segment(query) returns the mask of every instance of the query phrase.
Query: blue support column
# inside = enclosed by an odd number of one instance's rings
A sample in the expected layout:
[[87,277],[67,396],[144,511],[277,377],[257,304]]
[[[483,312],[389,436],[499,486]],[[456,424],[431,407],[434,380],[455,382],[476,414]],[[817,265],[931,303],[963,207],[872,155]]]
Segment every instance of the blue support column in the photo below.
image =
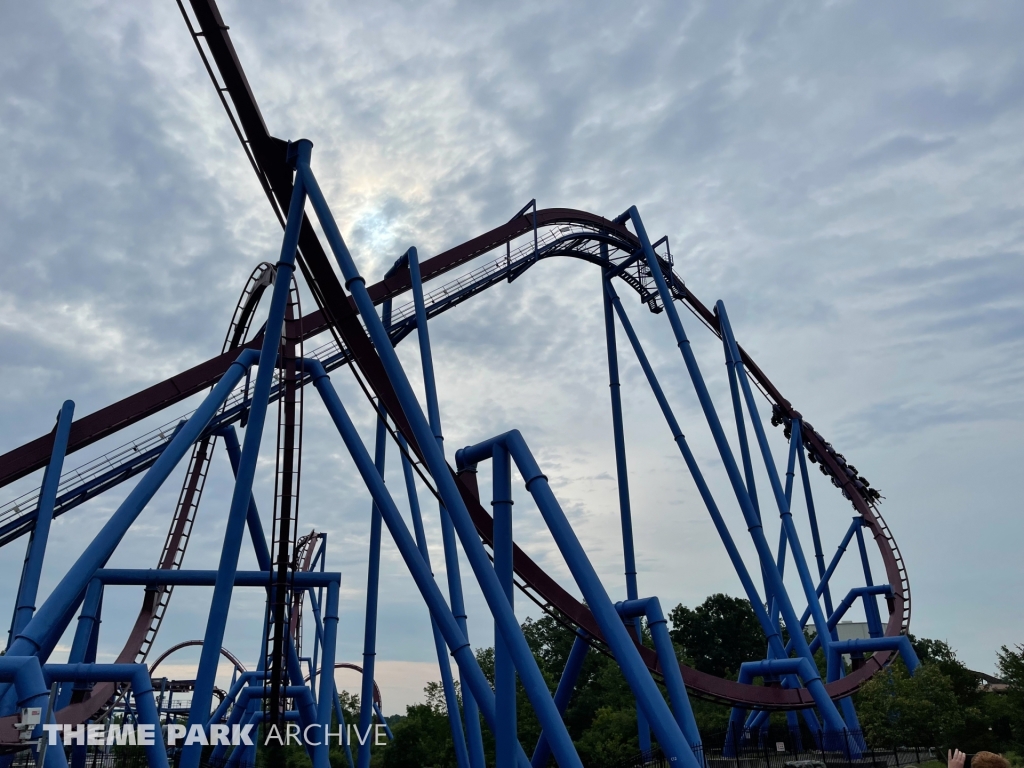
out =
[[[870,637],[882,637],[884,632],[878,608],[876,595],[872,593],[866,593],[863,597],[866,618],[868,625]],[[865,579],[865,585],[870,588],[874,585],[863,534],[863,526],[859,526],[856,530],[857,541]]]
[[50,460],[44,472],[37,509],[35,524],[30,534],[7,647],[29,622],[34,614],[36,598],[64,459],[73,418],[75,403],[68,399],[62,405],[53,434],[54,438]]
[[[443,436],[422,283],[417,250],[413,247],[406,252],[409,269],[417,327],[417,332],[427,407],[428,423],[439,451],[443,458]],[[469,639],[468,622],[462,586],[456,535],[453,522],[443,502],[439,506],[445,566],[449,592],[449,603],[463,634]],[[463,687],[462,693],[466,740],[471,768],[484,768],[484,754],[479,709],[472,690]],[[458,716],[458,709],[449,705],[449,717]]]
[[[743,480],[714,405],[687,337],[657,256],[654,251],[635,205],[629,209],[628,213],[645,254],[648,265],[685,364],[745,519],[759,558],[773,593],[780,602],[780,609],[787,626],[798,626],[797,616],[786,591],[761,525],[744,485]],[[843,722],[836,708],[825,694],[826,710],[822,713],[829,728],[838,731],[842,730]],[[801,633],[794,634],[794,646],[797,652],[808,660],[812,660],[807,644]],[[824,685],[819,677],[804,681],[816,701],[824,691]],[[756,429],[758,422],[752,418]]]
[[[831,639],[827,627],[827,621],[817,597],[815,586],[806,562],[789,506],[786,499],[748,380],[723,301],[716,304],[723,336],[727,338],[736,363],[738,378],[767,471],[790,547],[794,564],[796,568],[822,645],[828,656],[828,644]],[[838,712],[832,704],[832,712],[823,713],[827,723],[834,713],[836,720],[832,725],[837,725],[842,722]],[[799,642],[804,640],[801,633],[795,633],[794,638],[798,640],[793,646],[803,655]],[[787,593],[783,602],[789,602]]]
[[[375,651],[379,589],[379,581],[382,521],[379,507],[375,499],[372,504],[365,612],[363,658],[360,703],[360,711],[358,727],[360,733],[366,733],[372,723],[372,704],[375,667]],[[375,437],[374,468],[384,483],[387,436],[385,421],[387,414],[382,405],[378,404],[379,409]],[[371,756],[371,745],[368,740],[357,748],[357,768],[368,768]],[[385,312],[389,310],[391,306],[385,306]]]
[[[581,630],[577,630],[575,639],[558,684],[553,700],[560,715],[564,714],[570,700],[590,646],[587,636]],[[551,751],[545,734],[542,730],[531,760],[531,768],[545,768],[551,755]]]
[[[606,272],[602,286],[612,417],[614,447],[616,460],[616,476],[619,501],[627,600],[638,599],[638,589],[628,476],[625,447],[623,419],[617,350],[614,311],[609,293],[605,286],[610,280]],[[638,703],[637,708],[639,743],[641,751],[646,752],[651,750],[650,728]],[[637,617],[634,621],[634,630],[638,639],[642,636],[641,620]],[[601,242],[601,257],[607,262],[608,254],[607,243]]]
[[[305,371],[309,373],[363,480],[381,510],[382,516],[424,600],[436,621],[459,668],[463,685],[471,689],[487,722],[494,731],[497,727],[493,693],[477,662],[470,645],[445,601],[386,487],[378,474],[354,426],[323,367],[318,361],[306,359],[303,363]],[[510,644],[517,670],[528,675],[526,688],[543,728],[552,728],[555,754],[561,765],[583,768],[548,691],[520,629],[519,637],[523,642]],[[478,538],[475,543],[479,549],[468,547],[474,558],[478,555],[484,559],[490,579],[485,579],[485,595],[494,612],[509,608],[503,594],[504,605],[493,598],[493,590],[501,589]],[[504,638],[515,637],[506,622],[501,627]],[[520,749],[519,765],[525,768],[530,762]],[[539,690],[547,697],[551,712],[547,708]],[[460,526],[464,520],[460,518],[453,521]],[[468,519],[468,512],[463,504],[462,510]],[[464,543],[473,541],[466,536]]]
[[[305,197],[301,174],[296,174],[265,332],[236,482],[234,488],[221,552],[217,582],[215,586],[198,669],[188,724],[207,722],[210,712],[212,695],[232,593],[234,578],[251,497],[256,466],[282,333],[287,300],[292,278]],[[194,744],[183,747],[180,768],[198,768],[202,745]],[[299,160],[308,163],[313,144],[305,139],[292,146]]]
[[200,406],[172,439],[154,463],[106,523],[11,645],[7,657],[37,655],[47,658],[72,619],[96,570],[105,564],[131,525],[208,424],[245,372],[258,358],[259,353],[246,349],[229,368]]
[[606,283],[606,287],[620,322],[630,342],[677,445],[689,470],[739,578],[752,608],[770,645],[778,655],[786,656],[777,624],[773,625],[757,590],[699,466],[685,438],[649,361],[613,287]]
[[[824,578],[825,572],[824,558],[813,498],[802,439],[802,425],[799,419],[794,419],[793,424],[792,440],[798,444],[798,455],[801,475],[815,555],[820,578]],[[833,611],[832,599],[829,587],[826,580],[822,595],[824,600],[826,613],[830,615]]]
[[551,490],[546,477],[541,471],[521,434],[516,429],[477,444],[462,449],[456,453],[457,464],[460,468],[491,458],[494,445],[503,445],[511,455],[552,536],[562,555],[634,695],[640,704],[661,746],[671,762],[676,760],[688,768],[699,768],[689,744],[648,671],[616,610]]
[[320,696],[317,705],[317,721],[320,726],[318,740],[322,743],[314,749],[314,768],[330,768],[329,747],[326,734],[331,722],[332,709],[336,697],[335,692],[334,676],[338,620],[339,622],[339,601],[340,583],[332,580],[327,587],[326,608],[323,619],[324,627],[323,658],[319,684]]
[[[457,768],[469,768],[469,761],[459,704],[446,646],[435,620],[431,616],[431,626],[446,705],[456,760]],[[402,463],[417,545],[425,562],[430,565],[429,551],[426,539],[419,502],[417,497],[415,481],[411,464],[406,453],[407,447],[403,438],[399,437],[402,451]]]
[[[495,571],[511,607],[514,607],[512,498],[511,479],[511,461],[508,451],[502,446],[495,444],[492,455],[493,491],[493,541],[492,546]],[[516,705],[516,671],[509,651],[496,625],[495,630],[495,703],[498,728],[495,734],[496,768],[514,768],[517,741]]]

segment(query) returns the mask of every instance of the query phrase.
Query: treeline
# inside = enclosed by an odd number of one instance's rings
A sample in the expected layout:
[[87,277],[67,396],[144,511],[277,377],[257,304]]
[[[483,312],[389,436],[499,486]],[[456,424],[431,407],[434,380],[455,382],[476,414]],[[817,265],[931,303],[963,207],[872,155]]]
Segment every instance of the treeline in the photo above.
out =
[[[1018,763],[1024,752],[1024,647],[1002,648],[998,656],[999,674],[1009,685],[1004,693],[982,691],[978,679],[943,641],[911,639],[923,665],[911,678],[901,660],[877,675],[855,695],[855,703],[867,743],[878,748],[901,746],[939,747],[956,746],[968,752],[987,750],[1011,754]],[[587,658],[564,718],[584,765],[611,764],[636,755],[639,750],[634,699],[614,660],[593,650]],[[765,642],[759,625],[747,601],[716,593],[694,609],[679,605],[670,613],[671,633],[679,658],[700,671],[736,679],[741,662],[764,658]],[[388,718],[395,740],[374,750],[372,765],[376,768],[445,768],[456,765],[444,698],[438,682],[427,686],[425,703],[408,707],[404,715]],[[523,631],[551,691],[555,689],[573,643],[574,632],[547,616],[523,623]],[[698,726],[705,735],[725,732],[730,709],[691,697]],[[518,695],[518,734],[528,754],[532,753],[541,729],[521,685]],[[494,653],[491,647],[476,652],[484,673],[493,681]],[[357,723],[358,698],[344,693],[346,717]],[[487,728],[482,729],[489,764],[493,764],[495,744]],[[345,765],[340,751],[332,756],[332,764]],[[772,722],[785,723],[784,715],[776,713]]]

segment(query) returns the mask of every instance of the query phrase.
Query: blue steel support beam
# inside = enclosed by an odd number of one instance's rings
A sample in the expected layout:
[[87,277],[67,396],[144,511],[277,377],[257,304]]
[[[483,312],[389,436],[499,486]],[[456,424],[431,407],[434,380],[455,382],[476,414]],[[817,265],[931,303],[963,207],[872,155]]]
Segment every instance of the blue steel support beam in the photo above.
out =
[[[95,578],[90,581],[79,617],[69,657],[69,663],[80,663],[87,660],[88,650],[92,639],[96,633],[95,629],[100,621],[100,611],[103,593],[103,582]],[[62,685],[61,690],[56,703],[55,710],[63,709],[70,704],[74,688],[70,685]]]
[[[43,674],[38,658],[31,656],[14,657],[7,655],[0,657],[0,679],[11,684],[16,696],[16,704],[17,708],[38,707],[46,711],[49,694],[49,688]],[[63,749],[47,749],[45,756],[44,768],[67,768],[68,764]],[[42,733],[41,724],[33,730],[32,738],[38,738]]]
[[624,619],[646,615],[672,706],[673,713],[680,728],[695,753],[702,748],[702,740],[696,724],[691,705],[687,694],[674,648],[667,627],[667,622],[657,597],[617,603],[615,608]]
[[689,744],[663,698],[594,569],[565,516],[525,441],[516,429],[477,444],[462,449],[455,454],[459,468],[491,458],[494,445],[503,445],[511,455],[551,534],[598,624],[602,633],[635,697],[640,704],[661,746],[671,761],[677,760],[688,768],[699,768]]
[[68,399],[62,405],[54,432],[54,442],[49,463],[44,471],[37,511],[35,524],[30,535],[7,646],[9,648],[12,641],[30,621],[34,613],[37,594],[62,469],[75,408],[74,402]]
[[[736,363],[738,378],[767,471],[790,547],[792,555],[821,643],[827,655],[830,638],[827,627],[827,621],[820,604],[803,552],[792,516],[766,436],[738,349],[726,309],[722,301],[717,301],[716,306],[722,332],[732,350]],[[832,667],[829,666],[830,673],[828,677],[832,679]],[[795,645],[799,653],[799,645]]]
[[[504,638],[511,648],[521,680],[542,725],[551,728],[552,748],[557,760],[565,768],[582,765],[563,724],[558,716],[546,685],[514,614],[508,605],[471,518],[429,425],[417,401],[415,394],[391,344],[386,330],[376,314],[364,280],[357,269],[307,161],[298,162],[298,168],[308,195],[344,277],[346,287],[350,292],[413,433],[414,438],[453,522],[478,582]],[[413,544],[415,560],[423,563]]]
[[[283,328],[287,300],[292,278],[305,197],[301,176],[297,174],[290,204],[260,356],[260,363],[255,381],[237,477],[233,491],[214,590],[199,663],[188,724],[206,723],[210,714],[212,693],[232,595],[234,574],[236,570],[251,497],[255,472]],[[201,757],[201,744],[194,744],[183,747],[180,768],[198,768]],[[297,156],[308,163],[313,144],[307,140],[299,140],[293,147]]]
[[765,634],[769,644],[779,656],[786,656],[777,624],[773,625],[750,575],[699,466],[685,438],[649,361],[613,287],[606,283],[605,287],[608,292],[621,324],[626,333],[676,443],[681,453],[743,586],[749,602]]
[[824,590],[822,594],[825,604],[825,610],[830,615],[833,611],[831,594],[825,574],[824,558],[820,535],[807,466],[802,437],[802,422],[798,419],[794,419],[792,430],[792,440],[798,443],[799,448],[797,452],[799,459],[801,475],[815,555],[820,577],[824,580]]
[[[326,372],[318,361],[306,359],[303,363],[323,401],[365,484],[381,510],[383,521],[388,528],[424,600],[435,619],[458,666],[462,682],[472,691],[492,732],[496,727],[494,695],[476,660],[469,643],[460,628],[433,578],[384,483],[376,472],[371,459]],[[559,740],[555,753],[561,765],[583,768],[559,715],[552,720],[542,705],[534,704],[543,728],[551,726]],[[520,647],[513,646],[517,667],[525,661]],[[525,767],[529,762],[524,753],[520,752],[519,764]],[[537,699],[536,690],[528,689],[532,702]],[[536,670],[539,683],[547,694],[546,685]],[[496,577],[488,562],[488,571],[496,586]],[[477,538],[480,554],[487,559]],[[524,653],[530,653],[527,646]],[[532,655],[527,657],[532,662]]]
[[[51,682],[57,681],[108,682],[130,682],[135,701],[139,723],[151,725],[155,728],[153,743],[144,747],[149,768],[168,768],[169,764],[161,732],[161,724],[155,701],[149,670],[145,664],[48,664],[43,667],[43,674]],[[63,750],[47,750],[47,758],[51,752],[63,752]]]
[[95,571],[106,563],[131,525],[204,429],[245,372],[260,356],[255,350],[245,350],[226,372],[218,383],[103,527],[11,645],[7,656],[39,655],[43,659],[47,658],[73,616]]
[[[250,500],[246,518],[246,523],[254,549],[258,566],[262,570],[272,570],[272,561],[270,551],[254,499],[250,493]],[[235,428],[230,425],[217,433],[223,437],[233,475],[237,480],[241,458],[241,449]]]
[[[627,600],[638,599],[638,588],[628,475],[625,446],[624,429],[617,350],[614,307],[605,284],[610,284],[612,270],[606,270],[602,283],[602,292],[604,311],[613,432],[613,438],[616,461],[616,477],[619,501]],[[637,704],[639,744],[641,751],[645,752],[651,749],[650,730],[642,711]],[[637,638],[642,637],[640,619],[634,620],[634,628]],[[600,246],[603,259],[608,260],[608,246],[603,241]],[[643,254],[638,251],[636,258]]]
[[[865,594],[864,599],[865,611],[870,637],[880,637],[884,635],[884,629],[882,625],[876,598],[873,594]],[[856,531],[857,541],[865,579],[865,585],[870,588],[874,585],[863,534],[863,526],[859,526]]]
[[[410,274],[410,280],[413,296],[418,342],[422,368],[429,426],[434,436],[438,449],[443,457],[443,437],[427,318],[418,253],[412,246],[406,253]],[[465,607],[455,529],[449,513],[442,502],[439,507],[443,547],[449,592],[449,601],[455,617],[464,635],[468,638],[468,620]],[[472,691],[465,688],[462,692],[466,739],[470,764],[474,768],[484,768],[484,755],[479,708]],[[448,704],[449,719],[458,715],[458,708]]]
[[335,693],[334,675],[337,640],[337,631],[339,619],[339,599],[340,583],[332,580],[327,587],[326,608],[323,619],[324,626],[323,658],[319,684],[320,696],[317,705],[317,721],[320,727],[318,740],[322,743],[314,749],[314,768],[330,768],[328,740],[325,736],[330,725]]
[[[379,582],[382,524],[381,515],[377,502],[373,500],[371,506],[371,514],[364,629],[363,658],[360,701],[359,728],[360,733],[365,733],[372,723],[372,704],[375,667],[375,651],[379,594]],[[375,434],[374,467],[384,483],[387,440],[386,418],[387,413],[379,399]],[[357,748],[357,768],[368,768],[371,756],[371,745],[368,741]],[[390,325],[392,304],[389,299],[382,308],[384,326]]]
[[[510,605],[514,610],[512,490],[511,462],[508,450],[503,446],[496,444],[492,450],[493,516],[493,536],[492,545],[494,568]],[[516,672],[511,655],[496,625],[495,630],[495,703],[498,729],[495,733],[496,768],[513,768],[517,742],[516,705]]]
[[[452,735],[457,768],[469,768],[469,756],[463,729],[458,697],[455,690],[453,677],[445,643],[435,620],[431,616],[431,626],[448,715],[449,725]],[[402,451],[402,464],[406,485],[416,542],[424,561],[430,566],[429,550],[424,529],[412,466],[407,455],[407,445],[403,437],[398,437]]]
[[900,635],[878,638],[842,640],[830,644],[829,651],[834,658],[834,663],[840,663],[842,654],[857,653],[872,653],[876,651],[898,651],[911,674],[915,673],[920,663],[907,635]]
[[[558,684],[553,700],[560,715],[564,714],[570,700],[588,651],[590,647],[587,637],[581,630],[577,630],[575,639]],[[531,760],[531,768],[545,768],[551,755],[551,751],[545,734],[542,730]]]
[[[634,205],[627,211],[644,251],[648,265],[655,282],[672,330],[741,509],[747,522],[752,539],[774,595],[779,600],[781,613],[787,625],[797,627],[797,616],[787,593],[762,527],[752,504],[721,423],[669,290],[658,258],[653,249],[637,209]],[[840,731],[844,726],[841,716],[826,694],[820,676],[804,682],[816,699],[822,698],[825,704],[822,714],[829,729]],[[794,633],[794,645],[796,652],[810,661],[812,657],[802,633]],[[756,429],[757,420],[752,418]],[[791,536],[791,545],[796,545]]]

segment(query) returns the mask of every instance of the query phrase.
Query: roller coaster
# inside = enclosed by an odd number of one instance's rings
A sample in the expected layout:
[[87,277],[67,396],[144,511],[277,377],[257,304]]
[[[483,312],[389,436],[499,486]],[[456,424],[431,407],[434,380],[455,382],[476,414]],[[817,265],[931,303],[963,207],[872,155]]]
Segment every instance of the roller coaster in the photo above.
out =
[[[910,582],[897,544],[879,511],[880,494],[789,402],[737,342],[724,305],[703,305],[677,273],[667,237],[653,243],[635,206],[612,218],[573,209],[539,209],[533,200],[503,225],[423,261],[412,247],[373,285],[361,275],[314,175],[310,141],[281,141],[269,133],[214,0],[178,1],[182,16],[249,161],[284,232],[279,259],[257,264],[236,305],[220,354],[78,420],[71,401],[63,403],[53,431],[0,456],[0,487],[42,470],[40,487],[0,506],[0,547],[28,539],[6,651],[0,661],[0,766],[28,758],[49,768],[69,765],[68,751],[49,745],[45,732],[116,720],[150,725],[162,733],[172,721],[206,733],[231,726],[297,723],[307,735],[346,728],[333,671],[344,665],[362,676],[358,734],[378,723],[388,730],[374,678],[381,543],[385,526],[408,568],[429,614],[458,766],[483,768],[483,727],[493,732],[498,766],[583,766],[562,720],[586,655],[593,650],[613,657],[635,697],[641,748],[650,749],[652,736],[669,761],[694,768],[705,762],[689,695],[732,705],[731,723],[746,734],[763,727],[774,710],[855,752],[864,748],[850,695],[899,655],[913,672],[918,663],[907,636],[911,614]],[[541,260],[566,256],[600,269],[625,580],[611,588],[602,583],[525,438],[515,429],[446,454],[428,328],[431,319],[491,289],[515,281]],[[639,592],[617,346],[622,334],[639,364],[686,467],[679,480],[695,487],[765,635],[765,659],[742,664],[737,681],[716,677],[678,662],[659,599]],[[336,660],[340,573],[328,570],[327,535],[316,531],[298,535],[304,395],[310,385],[321,399],[372,500],[362,666]],[[641,307],[666,319],[722,464],[702,470],[616,289],[624,285],[639,296]],[[39,583],[52,520],[131,479],[135,486],[49,595],[39,601]],[[148,663],[175,587],[213,586],[211,608],[201,637],[199,666],[192,680],[167,680],[156,668],[178,645]],[[217,445],[228,453],[235,481],[216,570],[181,567]],[[188,466],[160,557],[153,568],[108,568],[108,560],[162,484],[182,461]],[[576,634],[573,649],[554,693],[547,688],[514,613],[517,590]],[[568,568],[580,601],[514,542],[512,509],[514,464]],[[225,621],[236,588],[265,589],[267,608],[256,670],[248,670],[224,645]],[[114,664],[96,662],[104,590],[111,586],[143,587],[139,614]],[[149,766],[249,765],[256,748],[196,737],[170,755],[161,737],[144,747]],[[819,533],[810,462],[853,507],[853,520],[829,561]],[[732,412],[735,433],[731,438],[687,336],[684,320],[721,341],[730,390],[718,396]],[[270,540],[252,492],[268,409],[276,401],[279,413]],[[116,435],[203,392],[200,407],[66,472],[66,455]],[[446,584],[433,577],[418,490],[437,498]],[[494,685],[483,675],[470,645],[470,626],[483,620],[495,627]],[[516,726],[517,680],[544,730],[538,744],[521,744]],[[409,508],[404,516],[383,480],[388,445],[400,456]],[[426,395],[419,399],[394,347],[415,333]],[[836,588],[832,576],[855,538],[864,582]],[[467,616],[460,549],[488,606],[489,616]],[[365,402],[343,403],[329,376],[347,366],[366,395]],[[837,624],[859,602],[867,619],[869,638],[839,639]],[[349,408],[374,408],[377,427],[372,454],[353,426]],[[344,741],[345,760],[354,768],[369,766],[370,744]],[[728,522],[746,527],[758,562],[745,562]],[[51,663],[57,642],[78,617],[67,664]],[[328,738],[305,742],[315,768],[329,766]],[[710,471],[724,471],[732,498],[716,499],[707,478]],[[239,556],[248,534],[260,570],[239,571]],[[214,686],[221,657],[235,668],[229,691]],[[873,539],[886,573],[874,583],[866,537]],[[778,510],[779,541],[773,549],[762,521]],[[490,461],[490,500],[480,494],[478,467]],[[318,308],[303,315],[298,282],[302,279]],[[70,764],[86,766],[83,738],[70,747]],[[794,595],[784,582],[787,554],[801,587]],[[810,558],[797,532],[796,513],[811,534]],[[755,467],[767,477],[770,492],[758,498]],[[321,226],[326,249],[306,212],[307,203]],[[173,706],[174,693],[187,693],[188,706]],[[461,678],[461,702],[455,688],[452,659]],[[785,450],[784,472],[772,453]],[[329,338],[307,354],[306,343]],[[824,653],[824,675],[814,660]]]

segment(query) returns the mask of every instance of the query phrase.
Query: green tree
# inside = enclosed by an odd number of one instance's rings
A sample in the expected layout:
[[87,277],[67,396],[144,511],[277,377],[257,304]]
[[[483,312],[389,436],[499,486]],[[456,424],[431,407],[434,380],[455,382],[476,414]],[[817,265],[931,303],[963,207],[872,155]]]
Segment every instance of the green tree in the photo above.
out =
[[669,616],[672,626],[671,635],[674,642],[696,669],[712,674],[735,679],[743,662],[765,658],[766,640],[760,625],[748,601],[719,593],[710,596],[694,610],[680,604],[671,611]]
[[892,746],[937,746],[951,744],[964,725],[964,712],[956,697],[952,681],[936,663],[923,663],[912,677],[901,660],[897,660],[887,669],[878,673],[862,687],[856,698],[858,715],[868,743],[878,748],[888,748]]
[[1005,695],[1006,704],[1003,708],[1007,719],[1007,738],[1016,752],[1024,752],[1024,645],[1017,645],[1015,651],[1003,645],[997,655],[997,666],[1002,677],[1008,683],[1008,689]]

